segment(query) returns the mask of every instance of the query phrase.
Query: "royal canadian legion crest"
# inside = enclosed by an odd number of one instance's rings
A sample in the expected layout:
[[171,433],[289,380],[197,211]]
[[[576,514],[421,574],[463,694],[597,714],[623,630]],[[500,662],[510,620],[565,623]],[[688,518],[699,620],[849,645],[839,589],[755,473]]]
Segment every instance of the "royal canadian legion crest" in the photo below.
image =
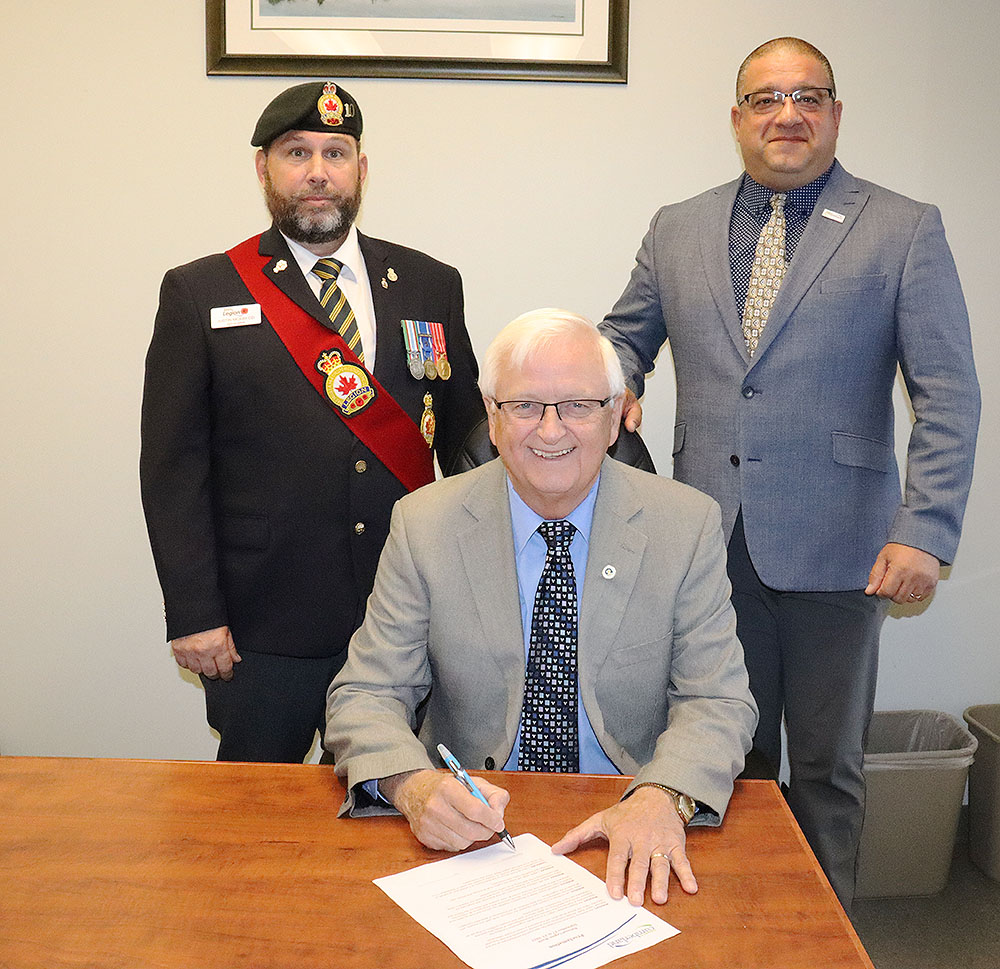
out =
[[333,127],[340,126],[343,122],[344,105],[337,95],[336,85],[332,82],[327,82],[324,86],[323,91],[317,103],[317,107],[323,124]]
[[317,370],[326,375],[324,391],[330,402],[348,418],[355,416],[373,402],[376,396],[376,390],[371,384],[369,376],[362,368],[352,364],[343,362],[341,355],[337,350],[327,350],[322,353],[315,364]]

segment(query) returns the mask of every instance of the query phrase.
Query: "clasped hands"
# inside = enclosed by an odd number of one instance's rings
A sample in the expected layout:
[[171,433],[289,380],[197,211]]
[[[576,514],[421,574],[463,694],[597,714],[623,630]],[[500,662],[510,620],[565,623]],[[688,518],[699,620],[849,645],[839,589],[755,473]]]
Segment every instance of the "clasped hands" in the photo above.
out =
[[[595,814],[567,832],[552,848],[554,853],[567,854],[586,843],[600,838],[608,842],[606,885],[610,896],[616,900],[626,895],[631,904],[641,906],[649,879],[652,900],[659,905],[667,901],[670,870],[675,872],[682,888],[690,894],[699,890],[685,851],[685,831],[670,795],[653,786],[637,788],[629,798]],[[482,804],[451,775],[427,769],[394,775],[379,781],[379,792],[406,817],[415,836],[427,847],[437,850],[460,851],[476,841],[486,841],[504,828],[504,812],[510,797],[507,791],[479,777],[474,780],[491,807]]]

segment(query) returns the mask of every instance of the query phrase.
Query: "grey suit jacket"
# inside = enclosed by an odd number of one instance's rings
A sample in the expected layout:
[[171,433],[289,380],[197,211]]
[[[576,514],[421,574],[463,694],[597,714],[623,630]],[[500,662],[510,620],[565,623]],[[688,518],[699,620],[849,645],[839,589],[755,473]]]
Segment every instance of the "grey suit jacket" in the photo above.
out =
[[[330,688],[326,742],[350,791],[343,811],[354,811],[357,784],[404,771],[441,766],[435,745],[443,741],[469,770],[505,763],[516,738],[523,697],[525,658],[505,468],[500,460],[424,487],[397,502],[364,624],[352,638],[347,663]],[[595,732],[609,758],[622,771],[684,791],[722,816],[757,722],[730,602],[718,505],[692,488],[604,459],[590,541],[579,623],[578,668],[582,701]]]
[[[731,211],[741,179],[658,211],[643,242],[628,287],[600,328],[615,344],[632,388],[640,395],[660,347],[669,338],[677,379],[677,413],[674,440],[675,477],[711,494],[720,502],[727,537],[742,505],[747,542],[755,566],[765,584],[782,590],[829,591],[864,587],[878,551],[888,540],[916,546],[949,563],[957,547],[971,477],[980,405],[965,304],[938,210],[851,176],[837,162],[795,252],[753,359],[747,353],[734,296],[728,245]],[[899,363],[916,416],[909,443],[906,489],[902,499],[894,450],[892,388]]]

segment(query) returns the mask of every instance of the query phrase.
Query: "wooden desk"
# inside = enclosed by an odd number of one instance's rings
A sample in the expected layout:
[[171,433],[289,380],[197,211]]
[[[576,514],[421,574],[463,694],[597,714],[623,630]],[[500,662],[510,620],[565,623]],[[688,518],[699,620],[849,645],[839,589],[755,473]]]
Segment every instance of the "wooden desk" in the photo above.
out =
[[[312,765],[273,765],[0,757],[0,965],[6,969],[148,969],[356,968],[446,969],[464,964],[371,884],[373,879],[443,856],[420,846],[401,818],[336,819],[343,792],[331,768]],[[682,930],[679,936],[612,964],[627,969],[658,966],[807,969],[872,966],[776,788],[770,781],[740,782],[722,829],[691,829],[688,847],[701,892],[687,897],[673,881],[669,903],[649,908]],[[505,818],[512,833],[531,831],[551,844],[572,825],[616,799],[626,782],[616,777],[509,774],[500,778],[513,796]],[[574,859],[603,878],[606,850],[597,844],[574,853]]]

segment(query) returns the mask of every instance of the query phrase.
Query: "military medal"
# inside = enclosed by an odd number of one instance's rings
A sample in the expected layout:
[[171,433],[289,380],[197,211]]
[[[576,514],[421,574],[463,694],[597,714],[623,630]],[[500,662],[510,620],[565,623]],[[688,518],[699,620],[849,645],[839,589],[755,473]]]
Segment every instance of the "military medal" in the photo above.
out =
[[410,373],[416,380],[425,377],[423,358],[414,320],[402,320],[401,323],[407,359],[407,365]]
[[431,332],[437,370],[438,374],[442,380],[448,380],[451,375],[451,367],[446,354],[444,330],[441,322],[431,322],[429,325]]
[[429,392],[424,395],[423,400],[425,407],[420,420],[420,430],[428,446],[432,448],[435,431],[436,420],[432,408],[433,401],[432,396]]
[[438,375],[435,358],[434,346],[429,323],[425,321],[414,321],[420,343],[420,349],[424,367],[424,374],[429,379],[435,379]]

